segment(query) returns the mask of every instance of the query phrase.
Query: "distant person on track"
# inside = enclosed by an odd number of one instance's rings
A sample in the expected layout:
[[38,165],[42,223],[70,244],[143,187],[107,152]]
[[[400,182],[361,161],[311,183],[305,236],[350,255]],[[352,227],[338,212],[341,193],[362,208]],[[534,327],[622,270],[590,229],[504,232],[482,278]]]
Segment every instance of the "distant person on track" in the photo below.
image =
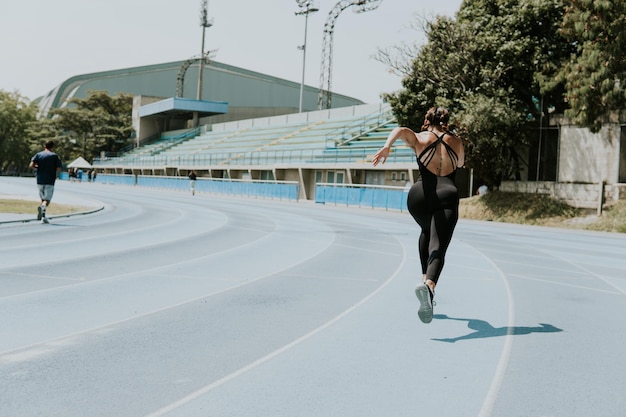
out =
[[38,153],[32,157],[29,165],[31,169],[35,169],[36,179],[39,191],[41,203],[38,209],[37,219],[44,223],[49,223],[46,214],[46,209],[50,206],[54,191],[54,187],[58,172],[61,172],[62,162],[58,155],[52,151],[55,143],[51,140],[47,140],[44,145],[44,150]]
[[421,133],[417,133],[406,127],[396,127],[389,135],[384,145],[374,156],[372,162],[374,166],[385,162],[395,141],[400,139],[415,152],[420,173],[420,178],[409,190],[407,204],[410,213],[421,228],[419,240],[419,250],[422,272],[422,282],[416,287],[415,292],[420,304],[418,315],[422,322],[431,323],[433,316],[433,300],[436,286],[444,264],[445,255],[458,219],[459,196],[455,181],[456,170],[464,165],[464,147],[461,139],[448,130],[449,114],[445,108],[434,107],[427,111]]
[[195,188],[197,176],[195,172],[193,170],[189,172],[188,176],[190,180],[190,188],[193,196],[194,194],[195,196]]

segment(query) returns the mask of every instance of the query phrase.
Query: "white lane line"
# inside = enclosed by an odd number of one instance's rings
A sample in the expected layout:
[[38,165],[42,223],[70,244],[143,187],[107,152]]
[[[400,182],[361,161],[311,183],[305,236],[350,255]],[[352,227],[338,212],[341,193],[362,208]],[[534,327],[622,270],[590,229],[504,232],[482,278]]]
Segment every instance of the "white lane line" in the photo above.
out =
[[[511,266],[521,266],[527,268],[532,268],[541,270],[554,271],[570,274],[583,274],[574,268],[571,270],[567,270],[563,267],[540,266],[534,262],[539,261],[543,258],[539,257],[529,257],[529,260],[526,262],[519,262],[508,260],[500,260],[501,264],[505,264]],[[549,261],[554,261],[554,257],[544,258]],[[587,277],[582,276],[578,278],[584,279]],[[528,264],[533,261],[533,264]]]
[[[276,228],[254,240],[250,240],[245,243],[213,252],[204,255],[167,264],[134,271],[128,272],[80,282],[80,284],[70,284],[73,285],[96,285],[124,278],[138,277],[149,273],[156,274],[163,270],[167,270],[206,261],[213,257],[223,256],[223,255],[261,244],[266,240],[275,238],[274,234],[278,232]],[[29,297],[35,295],[60,291],[65,291],[69,286],[53,287],[5,296],[0,297],[0,301],[11,298]],[[315,255],[322,252],[332,245],[337,237],[334,234],[328,243],[321,242],[324,246]],[[298,239],[301,241],[307,241],[317,243],[319,239],[312,239],[306,237]],[[123,254],[127,249],[122,249],[118,251],[107,252],[109,254]],[[305,262],[315,256],[308,256],[297,263]],[[182,238],[171,241],[171,242],[188,239]],[[236,227],[237,230],[247,230],[243,228]],[[324,225],[318,225],[317,228],[324,227]],[[288,268],[277,270],[280,272]],[[249,230],[258,231],[255,228]],[[55,263],[61,263],[64,261],[58,261]],[[330,229],[326,232],[333,232]],[[147,246],[143,249],[151,247]]]
[[[8,271],[0,271],[0,276],[14,277],[13,276],[19,277],[38,278],[48,280],[59,280],[64,281],[81,282],[86,281],[89,279],[84,277],[79,277],[75,278],[63,276],[45,275],[40,274],[24,273]],[[2,299],[7,297],[0,297]]]
[[341,281],[364,282],[380,282],[380,280],[372,278],[351,278],[339,276],[335,276],[331,275],[321,276],[302,274],[288,274],[287,276],[294,279],[320,280],[323,281],[327,280],[332,281]]
[[[336,236],[334,236],[324,247],[304,258],[299,259],[297,263],[285,265],[284,267],[257,277],[256,278],[200,295],[196,297],[158,308],[142,313],[80,331],[61,336],[48,341],[33,343],[33,344],[4,351],[0,351],[0,361],[1,363],[6,355],[11,355],[19,351],[24,351],[36,348],[41,345],[45,345],[80,335],[89,333],[142,318],[165,311],[183,306],[210,297],[215,296],[244,287],[270,277],[279,275],[299,264],[304,263],[314,258],[329,248],[333,243]],[[87,285],[91,283],[96,283],[99,281],[90,281],[81,285]],[[123,276],[134,275],[134,273],[118,275]],[[162,267],[157,267],[156,271]]]
[[491,383],[484,400],[480,411],[477,417],[489,417],[491,414],[502,384],[511,353],[513,341],[513,335],[515,319],[514,304],[511,289],[507,278],[504,272],[485,254],[479,250],[465,242],[464,243],[469,247],[485,259],[498,273],[505,287],[508,307],[507,333],[504,339],[504,345]]
[[[148,226],[136,228],[131,230],[127,230],[83,238],[80,240],[82,245],[87,244],[83,242],[96,241],[101,241],[116,238],[127,235],[135,235],[140,232],[147,232],[156,229],[160,229],[166,226],[174,225],[176,223],[180,223],[180,220],[185,218],[184,213],[180,209],[172,210],[172,212],[177,212],[177,216],[156,225],[152,224]],[[15,246],[5,249],[16,250],[29,250],[31,251],[39,246],[48,246],[50,242],[47,242],[36,245],[30,244],[26,244],[19,246]],[[69,239],[56,240],[52,243],[56,245],[62,245],[70,243],[75,243],[76,239],[74,237]],[[134,217],[141,217],[141,212],[135,215]]]
[[552,280],[548,279],[535,278],[516,274],[511,274],[510,277],[512,277],[542,282],[561,286],[565,286],[587,290],[605,293],[618,295],[622,295],[622,292],[602,289],[585,286],[566,283]]
[[583,271],[588,274],[592,277],[602,281],[609,286],[613,288],[623,295],[626,295],[626,290],[619,287],[607,279],[589,269],[582,266],[557,255],[551,254],[551,256],[571,265],[578,269]]
[[328,328],[348,315],[371,299],[386,287],[400,273],[407,261],[406,247],[399,242],[402,249],[402,259],[397,269],[387,279],[383,284],[367,296],[351,307],[324,324],[297,339],[245,366],[211,383],[170,404],[147,415],[144,417],[160,417],[197,399],[215,389],[257,367],[262,365],[285,352]]
[[[79,331],[66,334],[47,341],[42,341],[18,347],[10,348],[4,351],[0,347],[0,362],[4,361],[5,355],[11,355],[17,352],[30,350],[49,343],[67,338],[98,331],[100,329],[128,322],[182,306],[205,298],[214,296],[252,284],[269,277],[280,275],[291,268],[314,258],[331,247],[336,240],[337,234],[332,234],[332,229],[325,230],[327,226],[321,224],[316,220],[309,220],[315,223],[315,229],[319,231],[322,229],[328,241],[320,242],[322,246],[312,253],[307,253],[305,257],[297,260],[297,262],[285,265],[275,270],[259,276],[251,280],[242,282],[189,299],[156,308],[140,314],[136,314],[119,320],[109,322]],[[245,247],[249,247],[271,237],[271,234],[264,236],[257,241],[250,241],[241,246],[227,249],[200,257],[182,261],[172,264],[150,268],[146,270],[120,274],[109,277],[83,283],[79,285],[97,285],[103,281],[126,277],[138,276],[150,272],[161,275],[160,270],[195,262]],[[67,286],[61,288],[57,287],[4,297],[0,297],[0,301],[12,297],[24,297],[40,293],[55,291],[64,291]],[[319,239],[311,239],[304,236],[301,240],[305,240],[317,243]]]

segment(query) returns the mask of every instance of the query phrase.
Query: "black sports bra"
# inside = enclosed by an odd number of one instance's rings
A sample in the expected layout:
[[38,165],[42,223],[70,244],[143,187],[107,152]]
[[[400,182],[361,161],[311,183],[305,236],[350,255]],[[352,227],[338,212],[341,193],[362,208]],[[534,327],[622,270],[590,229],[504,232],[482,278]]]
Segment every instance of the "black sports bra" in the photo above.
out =
[[431,143],[421,152],[417,158],[418,164],[425,168],[431,162],[434,157],[436,153],[436,149],[439,144],[443,144],[446,151],[449,157],[452,162],[454,167],[454,171],[456,171],[459,157],[449,144],[443,141],[443,137],[448,133],[446,132],[442,133],[441,136],[437,136],[434,132],[432,132],[438,139]]

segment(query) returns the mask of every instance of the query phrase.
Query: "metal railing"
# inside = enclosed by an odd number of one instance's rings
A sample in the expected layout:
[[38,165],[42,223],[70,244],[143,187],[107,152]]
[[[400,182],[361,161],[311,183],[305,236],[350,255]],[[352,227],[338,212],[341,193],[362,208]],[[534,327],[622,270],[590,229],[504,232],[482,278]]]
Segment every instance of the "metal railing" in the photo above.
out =
[[[368,162],[378,149],[377,147],[364,147],[362,148],[339,148],[292,150],[276,150],[249,152],[232,152],[197,154],[190,154],[171,156],[129,156],[117,158],[98,158],[94,160],[93,165],[98,168],[117,167],[133,167],[154,168],[184,166],[189,167],[209,167],[213,168],[221,166],[238,165],[269,165],[276,164],[340,162],[346,163],[353,162]],[[410,149],[396,148],[389,156],[386,162],[413,162],[415,155]]]
[[[345,143],[366,133],[393,121],[393,116],[390,111],[386,112],[377,112],[364,116],[353,122],[338,128],[326,134],[325,142],[327,147],[333,147]],[[333,146],[329,146],[330,143]]]

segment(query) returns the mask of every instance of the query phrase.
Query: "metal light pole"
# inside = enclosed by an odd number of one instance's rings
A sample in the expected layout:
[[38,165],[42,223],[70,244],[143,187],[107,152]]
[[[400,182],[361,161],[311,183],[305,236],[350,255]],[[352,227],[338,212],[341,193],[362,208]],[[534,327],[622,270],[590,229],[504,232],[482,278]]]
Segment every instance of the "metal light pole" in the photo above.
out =
[[203,0],[201,5],[200,24],[202,28],[202,37],[200,61],[198,79],[197,100],[201,100],[202,96],[202,85],[203,71],[205,59],[205,30],[213,25],[213,21],[208,19],[208,0]]
[[329,14],[324,27],[324,35],[322,47],[322,53],[320,79],[320,86],[318,94],[318,109],[321,110],[325,108],[330,109],[332,100],[332,91],[331,87],[332,81],[333,38],[335,24],[338,17],[342,11],[350,7],[354,7],[353,12],[360,13],[377,9],[383,0],[339,0]]
[[[200,59],[199,68],[198,78],[197,93],[197,100],[202,100],[202,83],[204,66],[205,58],[205,30],[213,25],[213,21],[208,19],[208,0],[202,0],[200,18],[200,24],[202,28],[202,39]],[[199,123],[199,116],[198,112],[193,112],[193,127],[198,127]]]
[[306,49],[307,36],[308,24],[308,15],[312,13],[317,12],[319,9],[313,4],[314,2],[310,0],[297,0],[298,5],[301,9],[301,11],[294,14],[299,15],[304,15],[305,19],[304,42],[302,46],[298,46],[298,49],[303,50],[302,76],[300,88],[299,105],[299,112],[301,113],[303,110],[303,97],[305,78]]

